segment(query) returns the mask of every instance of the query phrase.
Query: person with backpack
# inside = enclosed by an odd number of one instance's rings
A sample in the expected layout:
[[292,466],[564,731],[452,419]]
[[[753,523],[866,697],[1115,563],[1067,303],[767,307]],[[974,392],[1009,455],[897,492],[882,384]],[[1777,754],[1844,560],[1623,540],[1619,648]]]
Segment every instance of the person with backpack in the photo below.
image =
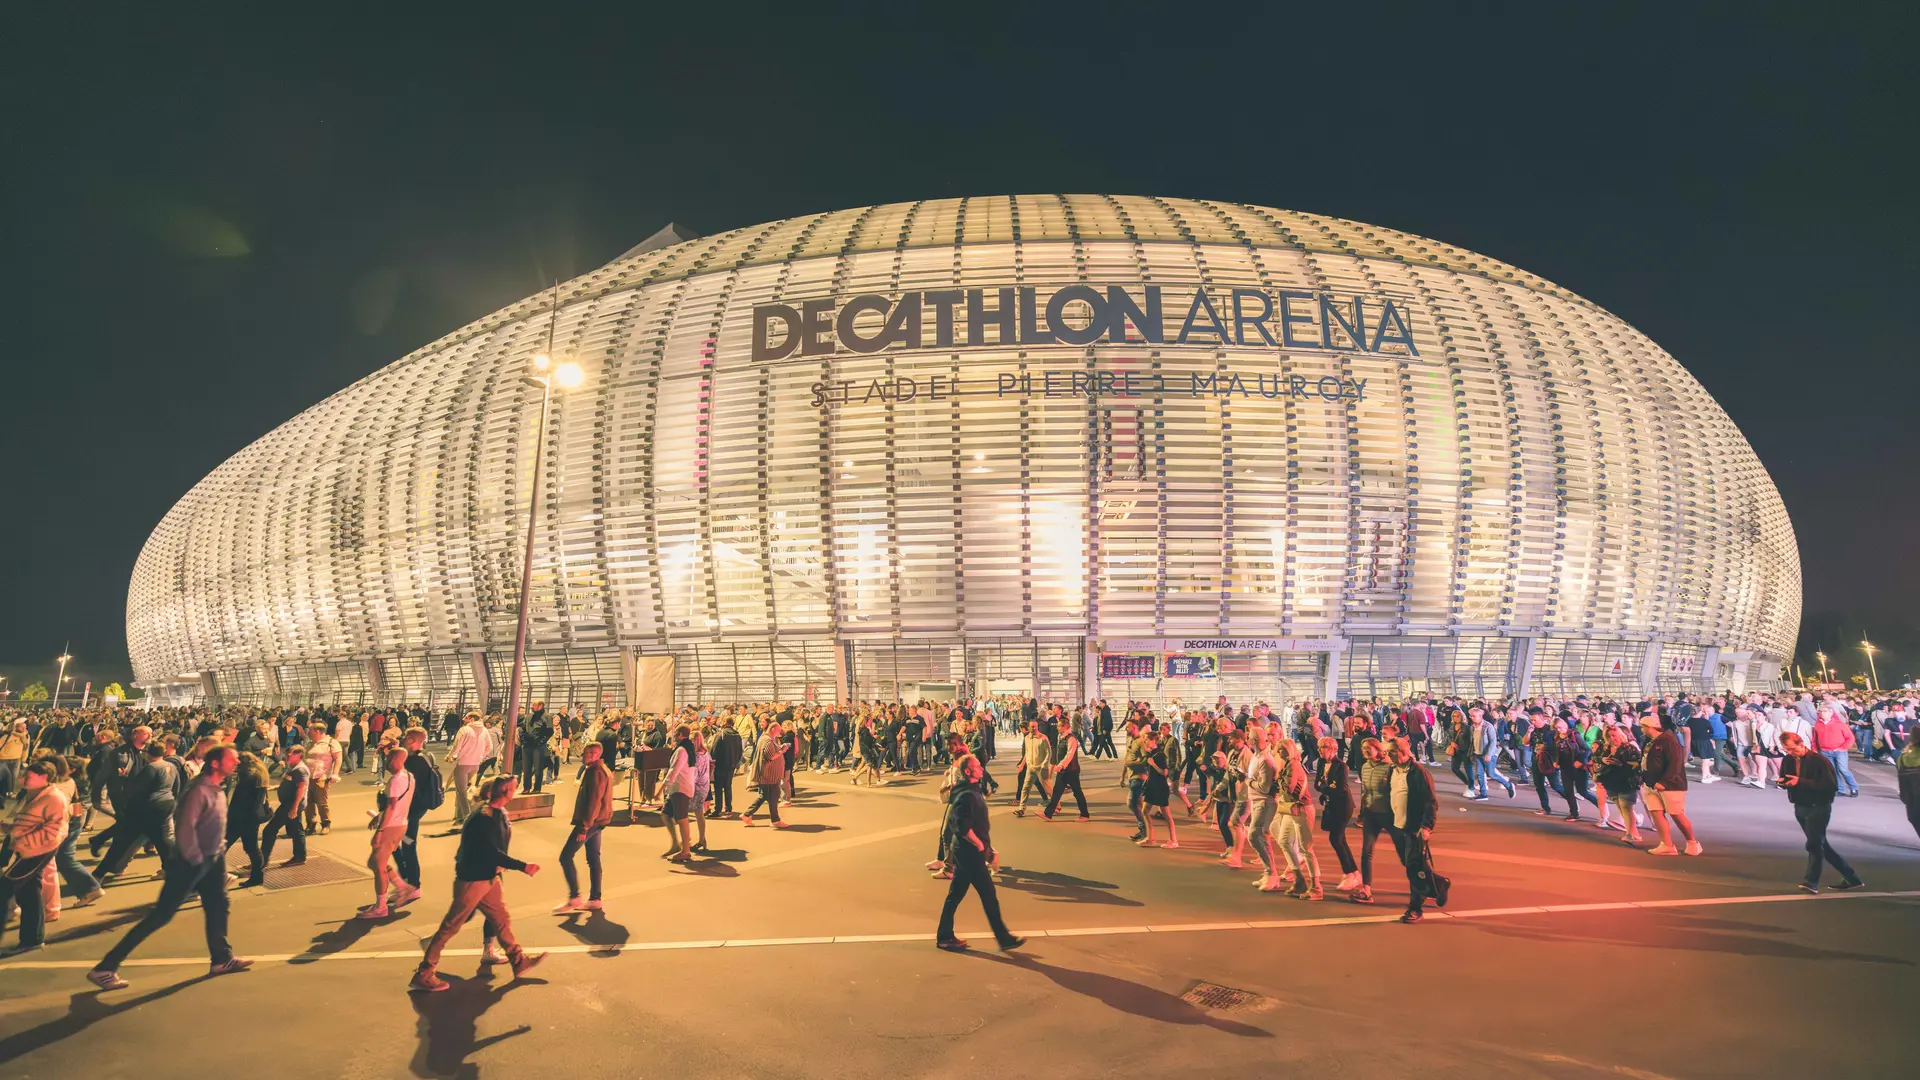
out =
[[392,903],[397,908],[420,897],[422,883],[417,841],[421,822],[427,813],[442,806],[445,800],[445,783],[436,761],[424,748],[429,734],[423,727],[408,728],[401,738],[406,754],[405,768],[414,782],[414,793],[407,807],[406,832],[394,854],[394,866],[404,884],[395,892]]

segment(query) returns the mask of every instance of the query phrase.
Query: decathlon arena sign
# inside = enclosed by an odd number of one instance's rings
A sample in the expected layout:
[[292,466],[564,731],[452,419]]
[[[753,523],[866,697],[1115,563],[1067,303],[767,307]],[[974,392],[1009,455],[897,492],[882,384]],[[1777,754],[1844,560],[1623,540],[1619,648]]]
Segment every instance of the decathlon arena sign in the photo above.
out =
[[[1411,304],[1382,295],[1243,288],[1225,289],[1073,284],[1052,288],[1028,286],[911,291],[895,297],[871,294],[755,306],[752,315],[754,362],[873,353],[894,349],[1116,344],[1267,348],[1419,357],[1410,322]],[[1136,372],[1000,372],[989,378],[939,376],[821,382],[813,385],[815,407],[860,401],[934,399],[969,394],[1144,396],[1168,395],[1360,398],[1365,380],[1225,372],[1186,376]]]

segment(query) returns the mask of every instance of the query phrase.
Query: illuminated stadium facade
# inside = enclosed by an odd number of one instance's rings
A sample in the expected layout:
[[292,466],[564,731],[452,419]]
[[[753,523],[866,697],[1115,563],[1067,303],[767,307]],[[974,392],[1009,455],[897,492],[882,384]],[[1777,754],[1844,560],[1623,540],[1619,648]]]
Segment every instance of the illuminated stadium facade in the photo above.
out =
[[[1320,695],[1639,693],[1766,685],[1795,644],[1801,581],[1792,525],[1766,472],[1734,424],[1678,362],[1621,319],[1548,281],[1443,243],[1350,221],[1240,204],[1108,196],[1019,196],[902,203],[806,216],[682,242],[650,243],[558,290],[556,352],[584,366],[585,386],[554,401],[533,561],[528,682],[549,703],[627,704],[645,656],[670,656],[679,701],[828,700],[1019,690],[1052,699],[1281,700]],[[248,446],[194,487],[164,518],[141,551],[128,598],[128,634],[137,678],[240,702],[478,701],[502,698],[513,644],[541,392],[521,379],[546,341],[554,298],[543,294],[484,318],[347,387]]]

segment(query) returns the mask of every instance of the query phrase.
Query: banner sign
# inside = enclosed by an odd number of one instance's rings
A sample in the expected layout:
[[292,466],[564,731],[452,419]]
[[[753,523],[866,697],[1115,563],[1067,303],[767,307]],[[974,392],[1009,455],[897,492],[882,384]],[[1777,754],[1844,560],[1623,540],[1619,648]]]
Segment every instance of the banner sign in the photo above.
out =
[[1167,678],[1216,678],[1219,673],[1218,657],[1212,654],[1172,654],[1165,657],[1165,674]]
[[1104,642],[1105,649],[1114,652],[1152,652],[1156,653],[1187,652],[1319,652],[1338,651],[1346,644],[1339,639],[1310,639],[1255,637],[1225,637],[1207,638],[1186,638],[1109,639]]
[[1084,283],[1045,287],[1023,286],[913,291],[895,297],[873,294],[756,305],[752,313],[752,359],[756,363],[840,353],[870,354],[893,348],[963,348],[1054,345],[1126,344],[1261,347],[1419,357],[1411,327],[1412,303],[1382,295],[1251,288],[1164,287],[1156,284],[1096,286]]
[[1104,653],[1101,657],[1101,679],[1152,679],[1157,677],[1158,657],[1154,655]]

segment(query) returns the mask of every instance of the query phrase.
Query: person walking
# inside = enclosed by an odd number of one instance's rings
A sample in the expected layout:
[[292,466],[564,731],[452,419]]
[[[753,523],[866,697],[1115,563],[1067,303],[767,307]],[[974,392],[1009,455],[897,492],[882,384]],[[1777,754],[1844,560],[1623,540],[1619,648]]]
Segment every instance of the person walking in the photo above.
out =
[[[1352,793],[1348,783],[1349,769],[1336,740],[1329,737],[1320,739],[1318,746],[1319,758],[1315,764],[1314,785],[1320,808],[1320,825],[1337,857],[1343,872],[1343,877],[1336,887],[1338,891],[1349,892],[1361,885],[1361,875],[1347,838],[1347,831],[1353,815]],[[1364,758],[1365,740],[1356,735],[1353,740],[1354,752]]]
[[1015,817],[1025,817],[1030,792],[1038,791],[1042,805],[1051,802],[1052,794],[1048,781],[1053,745],[1043,734],[1041,721],[1035,720],[1029,726],[1023,742],[1023,755],[1018,784]]
[[1359,886],[1349,892],[1349,901],[1367,905],[1374,902],[1372,890],[1372,866],[1374,851],[1379,837],[1384,833],[1389,835],[1394,820],[1390,800],[1390,785],[1392,768],[1381,740],[1376,737],[1362,740],[1363,761],[1360,772],[1360,817],[1362,832],[1361,851],[1359,861]]
[[1388,755],[1392,768],[1389,778],[1389,803],[1392,815],[1391,836],[1408,875],[1410,904],[1399,920],[1410,924],[1422,921],[1425,899],[1431,896],[1440,907],[1446,907],[1451,881],[1432,870],[1428,841],[1437,822],[1437,802],[1431,777],[1425,768],[1414,760],[1407,739],[1399,736],[1389,746]]
[[210,956],[210,975],[217,976],[246,971],[253,962],[234,956],[226,938],[229,909],[224,858],[227,803],[222,786],[238,764],[237,751],[223,744],[208,752],[201,773],[176,802],[172,821],[175,840],[160,893],[152,908],[86,976],[92,984],[108,992],[130,985],[118,975],[118,968],[145,939],[172,920],[190,892],[199,895]]
[[1081,741],[1072,733],[1070,721],[1060,725],[1053,753],[1057,759],[1052,764],[1053,790],[1042,816],[1044,821],[1052,821],[1058,810],[1063,794],[1070,790],[1074,797],[1078,813],[1077,821],[1085,823],[1091,820],[1081,781]]
[[1299,757],[1297,744],[1283,736],[1272,749],[1278,772],[1274,842],[1286,860],[1295,884],[1288,890],[1290,897],[1319,901],[1324,896],[1317,861],[1308,827],[1313,804],[1312,782]]
[[743,753],[743,741],[736,728],[724,723],[716,731],[712,746],[713,764],[712,790],[713,796],[713,817],[731,817],[735,814],[734,791],[735,776],[742,763]]
[[[561,850],[559,857],[569,894],[568,900],[555,909],[554,914],[603,909],[601,847],[603,830],[610,825],[613,812],[612,799],[613,775],[604,762],[604,750],[598,742],[587,742],[582,747],[583,770],[576,796],[568,839]],[[574,856],[584,849],[589,875],[588,899],[582,900]]]
[[249,860],[249,875],[239,884],[243,889],[264,885],[265,855],[260,844],[262,824],[271,819],[267,795],[271,782],[266,768],[256,754],[242,752],[239,756],[230,802],[226,830],[226,844],[240,843]]
[[1673,732],[1664,728],[1656,713],[1649,711],[1639,719],[1643,734],[1643,751],[1641,769],[1642,797],[1659,837],[1659,842],[1648,854],[1671,856],[1681,853],[1672,842],[1669,818],[1678,826],[1685,840],[1685,854],[1698,857],[1702,851],[1686,812],[1687,787],[1686,752]]
[[752,828],[754,815],[763,804],[767,805],[775,829],[785,829],[788,823],[782,820],[779,809],[786,772],[785,751],[781,741],[782,728],[778,721],[770,722],[766,730],[755,743],[753,755],[749,764],[757,795],[743,816],[743,825]]
[[545,953],[525,953],[514,936],[501,880],[502,870],[516,870],[530,877],[537,875],[541,866],[514,859],[509,853],[511,830],[505,807],[515,793],[516,781],[511,775],[493,778],[485,787],[486,803],[467,818],[463,825],[456,855],[452,902],[445,917],[426,947],[423,959],[410,981],[409,990],[428,993],[444,991],[451,985],[437,975],[437,965],[446,946],[478,910],[510,961],[515,979],[522,978],[545,958]]
[[1640,841],[1640,812],[1637,805],[1641,753],[1624,726],[1610,725],[1600,737],[1600,744],[1592,760],[1596,778],[1608,801],[1602,807],[1601,827],[1609,827],[1608,810],[1617,810],[1622,820],[1620,824],[1611,826],[1627,830],[1621,842],[1636,846]]
[[278,790],[279,805],[268,821],[262,841],[262,864],[270,862],[273,849],[281,831],[285,831],[293,845],[294,856],[283,865],[290,867],[299,866],[306,862],[306,843],[302,823],[302,812],[311,778],[304,764],[304,749],[297,744],[288,750]]
[[7,846],[13,854],[0,871],[0,937],[4,936],[9,909],[17,902],[22,916],[17,947],[0,954],[8,957],[43,949],[47,909],[42,880],[68,835],[70,811],[66,797],[53,785],[57,770],[50,760],[40,760],[27,765],[17,776],[21,802],[7,830]]
[[675,863],[686,863],[692,859],[690,819],[692,801],[696,788],[695,752],[689,725],[683,723],[676,726],[673,732],[674,744],[661,787],[663,821],[669,833],[670,846],[661,856]]
[[310,738],[305,746],[304,761],[309,773],[309,785],[305,808],[305,831],[310,835],[327,835],[331,826],[329,798],[330,787],[340,779],[344,754],[336,740],[329,735],[324,723],[314,723],[309,729]]
[[408,799],[405,834],[394,851],[394,867],[401,881],[392,902],[395,908],[420,898],[422,882],[418,843],[419,829],[425,814],[441,805],[445,794],[439,765],[425,748],[430,733],[424,727],[412,726],[404,731],[400,741],[405,753],[405,768],[412,781],[412,792]]
[[489,755],[489,739],[481,714],[477,712],[469,712],[455,737],[450,754],[454,772],[455,819],[463,824],[472,813],[471,790],[480,765]]
[[1786,789],[1796,818],[1806,838],[1807,864],[1800,890],[1817,895],[1824,864],[1831,864],[1843,879],[1833,888],[1843,891],[1860,888],[1864,884],[1851,864],[1830,845],[1827,838],[1833,803],[1838,791],[1838,780],[1833,766],[1824,753],[1815,754],[1798,734],[1790,733],[1781,738],[1785,753],[1779,785]]
[[961,775],[950,796],[946,825],[949,838],[948,848],[953,864],[952,878],[936,932],[936,947],[952,952],[969,949],[968,943],[954,935],[954,920],[958,907],[970,888],[977,893],[990,928],[1002,952],[1017,950],[1025,944],[1025,939],[1012,933],[1003,921],[992,877],[992,865],[998,861],[991,844],[987,804],[980,788],[985,770],[974,756],[968,753],[956,763]]
[[357,917],[364,919],[380,919],[390,916],[388,890],[397,876],[392,865],[394,852],[404,840],[407,829],[407,813],[415,791],[415,780],[406,768],[407,752],[400,747],[387,752],[384,762],[387,772],[383,791],[377,797],[377,808],[370,812],[370,853],[367,864],[373,875],[374,903],[361,909]]

